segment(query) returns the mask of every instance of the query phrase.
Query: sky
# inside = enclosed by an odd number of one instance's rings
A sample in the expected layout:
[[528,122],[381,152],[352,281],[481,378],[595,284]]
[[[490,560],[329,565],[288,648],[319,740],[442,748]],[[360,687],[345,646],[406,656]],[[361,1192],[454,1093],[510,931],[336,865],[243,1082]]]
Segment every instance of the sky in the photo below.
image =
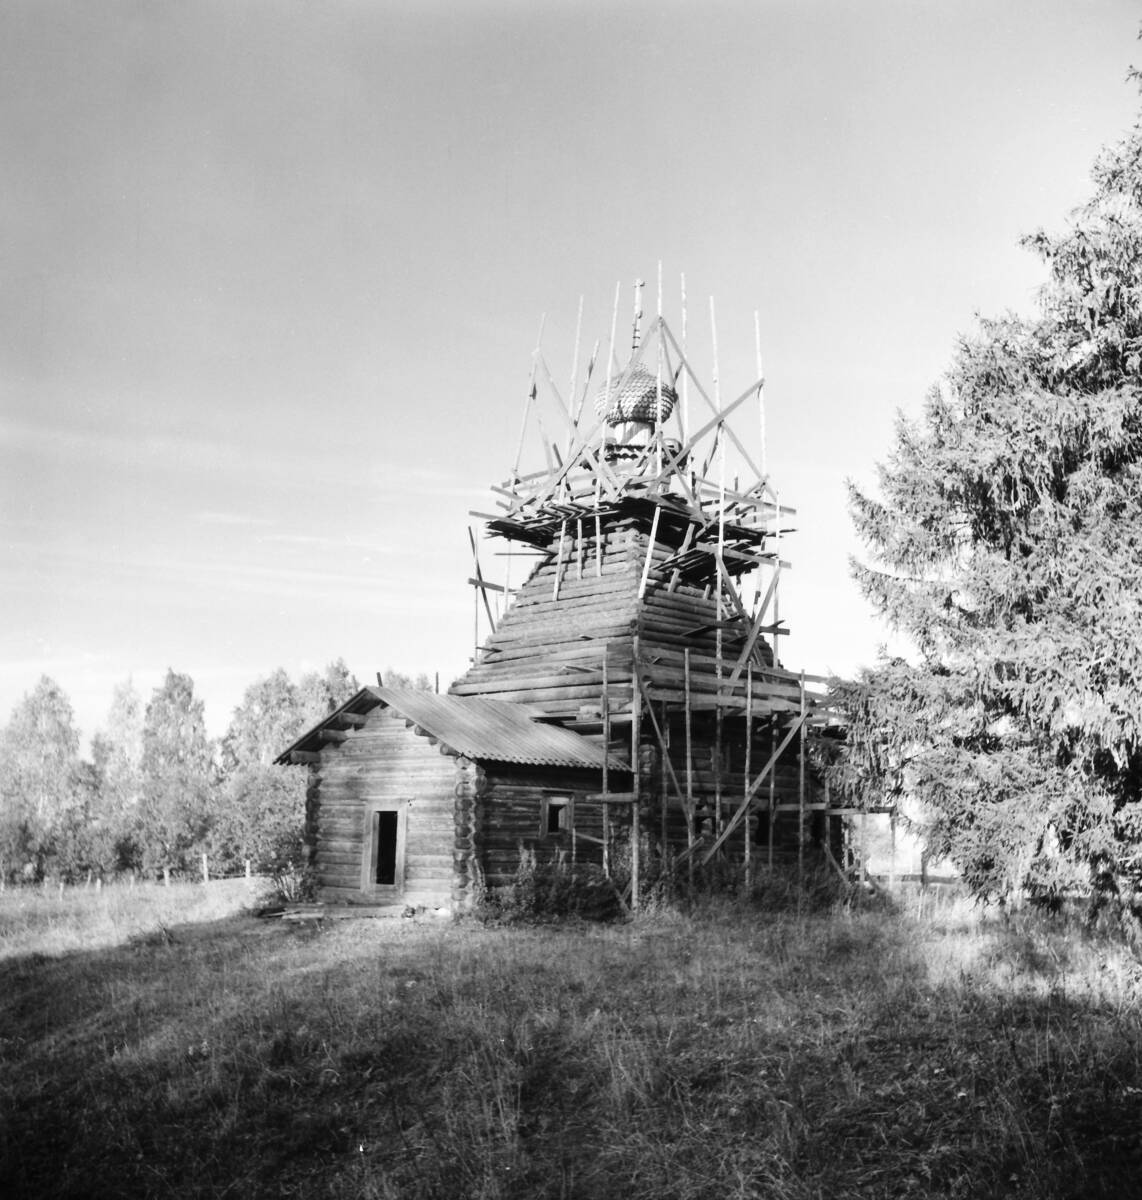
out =
[[[609,334],[614,290],[663,271],[666,319],[677,328],[684,273],[693,346],[705,344],[714,297],[722,390],[733,396],[755,381],[754,312],[765,358],[768,468],[784,502],[799,510],[782,593],[786,666],[849,675],[874,659],[887,634],[850,581],[846,477],[867,488],[890,449],[896,411],[916,415],[978,313],[1031,312],[1043,267],[1018,241],[1040,227],[1055,231],[1090,193],[1089,168],[1098,148],[1122,135],[1137,114],[1138,8],[1126,0],[709,0],[705,3],[487,0],[216,0],[3,0],[0,24],[0,722],[45,673],[67,692],[85,738],[104,724],[114,685],[130,677],[145,698],[171,668],[192,676],[212,733],[222,734],[246,686],[280,666],[296,676],[341,656],[364,683],[386,669],[440,674],[443,686],[466,668],[475,639],[468,526],[514,463],[536,332],[544,320],[544,357],[569,381],[580,297],[584,347]],[[480,551],[488,574],[499,568],[490,545]]]

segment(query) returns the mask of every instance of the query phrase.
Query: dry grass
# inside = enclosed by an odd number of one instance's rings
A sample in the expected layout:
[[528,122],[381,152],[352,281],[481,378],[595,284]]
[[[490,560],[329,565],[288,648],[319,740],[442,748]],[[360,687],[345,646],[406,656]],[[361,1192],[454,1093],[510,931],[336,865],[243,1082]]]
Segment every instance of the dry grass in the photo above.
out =
[[1142,1166],[1142,973],[1131,954],[1113,939],[1026,917],[982,919],[973,909],[908,905],[906,913],[770,914],[715,905],[688,917],[666,912],[623,927],[488,928],[358,920],[305,928],[239,917],[173,928],[110,949],[10,958],[0,1016],[0,1175],[26,1196],[320,1196],[398,1198],[619,1197],[1104,1197],[1131,1195]]
[[0,894],[0,959],[25,954],[50,955],[115,946],[136,937],[145,937],[182,924],[223,919],[252,907],[269,886],[266,881],[256,878],[212,881],[208,886],[197,883],[174,883],[166,887],[150,882],[133,883],[123,882],[100,888],[49,886],[11,889]]

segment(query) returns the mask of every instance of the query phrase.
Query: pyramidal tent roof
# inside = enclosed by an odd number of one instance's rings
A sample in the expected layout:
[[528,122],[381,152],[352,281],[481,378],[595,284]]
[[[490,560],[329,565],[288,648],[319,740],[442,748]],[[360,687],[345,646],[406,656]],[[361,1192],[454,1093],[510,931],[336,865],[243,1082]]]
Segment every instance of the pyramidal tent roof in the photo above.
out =
[[[416,727],[418,732],[437,740],[448,751],[471,759],[534,765],[601,769],[604,762],[604,748],[574,732],[539,720],[543,713],[532,705],[483,697],[460,697],[413,690],[367,686],[279,755],[277,763],[289,763],[292,751],[317,751],[325,742],[323,731],[344,728],[344,716],[365,714],[383,703]],[[629,765],[610,757],[606,762],[610,770],[630,771]]]

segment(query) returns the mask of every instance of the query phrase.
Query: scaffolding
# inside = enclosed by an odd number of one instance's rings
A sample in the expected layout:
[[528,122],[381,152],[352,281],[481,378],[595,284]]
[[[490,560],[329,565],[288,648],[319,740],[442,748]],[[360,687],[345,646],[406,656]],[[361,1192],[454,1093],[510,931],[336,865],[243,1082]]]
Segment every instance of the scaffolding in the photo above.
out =
[[[801,871],[810,845],[843,874],[837,810],[810,764],[811,750],[837,735],[839,722],[828,703],[826,678],[784,668],[778,648],[787,628],[780,608],[781,580],[791,568],[782,551],[796,511],[782,504],[769,476],[764,384],[758,315],[753,319],[757,378],[727,403],[722,399],[714,305],[710,300],[711,373],[704,381],[688,355],[684,280],[680,337],[663,317],[660,270],[657,312],[644,322],[642,283],[635,283],[630,355],[621,363],[615,344],[622,289],[616,289],[608,349],[601,357],[597,341],[580,373],[582,301],[579,306],[570,387],[562,394],[542,350],[542,329],[532,362],[515,465],[494,489],[497,512],[478,512],[488,536],[509,542],[503,582],[490,579],[480,564],[477,538],[472,532],[477,645],[472,668],[451,690],[459,694],[496,694],[538,706],[548,718],[627,754],[630,790],[614,791],[605,769],[599,794],[607,830],[625,820],[631,830],[633,905],[638,904],[639,855],[654,842],[690,872],[739,853],[747,881],[758,865],[774,866],[776,831],[784,827]],[[512,588],[510,566],[520,554],[534,558],[531,573],[519,588]],[[524,473],[520,468],[529,438],[541,448],[544,466]],[[604,834],[603,865],[609,867],[610,832]]]

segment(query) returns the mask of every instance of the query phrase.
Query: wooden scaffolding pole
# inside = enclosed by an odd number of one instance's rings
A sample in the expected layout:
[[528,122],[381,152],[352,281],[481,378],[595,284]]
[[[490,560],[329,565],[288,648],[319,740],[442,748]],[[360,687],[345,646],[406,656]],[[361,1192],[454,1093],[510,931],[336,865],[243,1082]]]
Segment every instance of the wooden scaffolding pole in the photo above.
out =
[[804,852],[806,837],[806,802],[805,779],[806,727],[806,704],[804,672],[802,670],[800,678],[800,730],[798,764],[799,769],[798,780],[798,881],[803,884],[804,872]]
[[572,358],[571,373],[568,394],[568,403],[571,407],[570,412],[570,424],[566,452],[569,459],[574,447],[575,433],[581,413],[581,405],[576,405],[577,380],[584,302],[582,293],[579,298],[578,311]]
[[[683,370],[679,422],[681,431],[680,439],[684,446],[687,440],[689,413],[689,378],[687,373]],[[685,361],[685,350],[687,338],[687,303],[685,273],[680,275],[681,309],[681,347],[676,347],[683,362]]]
[[760,460],[762,480],[763,484],[767,481],[767,436],[764,391],[764,375],[761,346],[760,322],[759,313],[755,310],[754,314],[756,369],[758,380],[757,388],[759,407],[760,445]]
[[660,858],[666,860],[668,844],[668,777],[667,766],[673,776],[673,766],[670,760],[670,731],[666,699],[661,702],[661,730],[656,724],[656,731],[659,735],[663,760],[663,769],[661,773],[660,810],[660,833],[661,845]]
[[684,712],[685,732],[686,808],[688,868],[689,882],[692,889],[693,883],[693,853],[695,841],[695,833],[693,787],[692,723],[691,714],[691,678],[690,647],[685,647],[684,652]]
[[598,461],[601,467],[604,461],[607,432],[606,411],[610,403],[613,372],[615,337],[616,339],[618,310],[621,293],[621,281],[616,286],[608,351],[606,381],[604,396],[604,415],[601,421]]
[[648,538],[646,554],[638,591],[638,597],[640,601],[644,596],[649,576],[653,563],[653,558],[657,537],[661,512],[661,504],[656,504]]
[[541,317],[535,349],[533,353],[527,393],[521,425],[519,440],[513,472],[513,480],[518,478],[529,416],[536,397],[536,377],[539,361],[546,317],[546,312]]
[[[602,790],[605,796],[609,791],[609,778],[608,765],[610,750],[610,721],[608,679],[608,648],[605,643],[603,652],[601,712],[603,743]],[[610,878],[610,847],[611,843],[609,805],[603,804],[602,819],[603,848],[602,852],[604,877]]]
[[[769,778],[768,797],[768,819],[767,868],[772,873],[774,865],[775,824],[776,816],[776,768]],[[776,722],[771,714],[770,721],[770,754],[774,754],[776,743]]]
[[[495,634],[496,624],[487,594],[489,588],[496,591],[505,591],[500,585],[492,584],[484,579],[480,564],[476,536],[470,525],[468,529],[471,550],[473,559],[474,578],[470,581],[480,593],[482,597],[489,625],[489,634]],[[477,645],[479,644],[478,627],[478,605],[477,608]]]
[[660,724],[654,709],[648,686],[640,671],[636,671],[636,682],[646,706],[646,712],[650,719],[652,728],[663,756],[663,772],[664,794],[666,781],[671,783],[680,802],[685,806],[686,799],[669,756],[669,728],[666,717],[666,700],[662,702],[663,723]]
[[767,590],[759,605],[751,623],[750,631],[742,651],[730,675],[729,680],[731,687],[735,685],[744,667],[754,652],[770,602],[774,598],[782,566],[779,561],[775,564],[773,577]]
[[637,634],[632,640],[632,674],[635,685],[632,689],[631,753],[633,803],[631,807],[631,909],[636,913],[639,908],[639,900],[641,801],[642,784],[640,755],[641,729],[641,710],[642,706],[641,689],[638,685],[639,659],[639,641]]
[[[717,562],[714,585],[716,589],[716,662],[715,666],[716,688],[714,768],[715,830],[716,836],[722,834],[723,714],[723,639],[724,608],[721,563],[725,544],[726,469],[724,428],[719,423],[716,436],[719,453],[719,480]],[[721,410],[720,377],[714,298],[710,296],[710,313],[713,361],[713,383],[716,406],[719,414]]]
[[746,812],[753,797],[760,789],[762,784],[772,773],[780,757],[802,729],[805,722],[799,717],[788,731],[755,781],[747,790],[745,798],[723,830],[706,852],[703,860],[703,865],[709,862],[725,841],[732,833]]
[[[752,729],[752,702],[753,698],[752,675],[752,667],[747,667],[746,696],[744,786],[748,793],[751,769]],[[750,819],[747,813],[744,823],[744,835],[743,860],[745,885],[748,890],[751,885],[751,832]]]
[[780,667],[781,663],[779,651],[780,621],[780,600],[779,585],[781,566],[781,543],[782,539],[780,502],[775,491],[775,560],[774,573],[771,590],[772,594],[773,618],[773,652],[774,664]]
[[567,529],[567,522],[565,518],[561,523],[558,547],[556,555],[552,594],[553,602],[558,599],[563,563],[563,553]]

